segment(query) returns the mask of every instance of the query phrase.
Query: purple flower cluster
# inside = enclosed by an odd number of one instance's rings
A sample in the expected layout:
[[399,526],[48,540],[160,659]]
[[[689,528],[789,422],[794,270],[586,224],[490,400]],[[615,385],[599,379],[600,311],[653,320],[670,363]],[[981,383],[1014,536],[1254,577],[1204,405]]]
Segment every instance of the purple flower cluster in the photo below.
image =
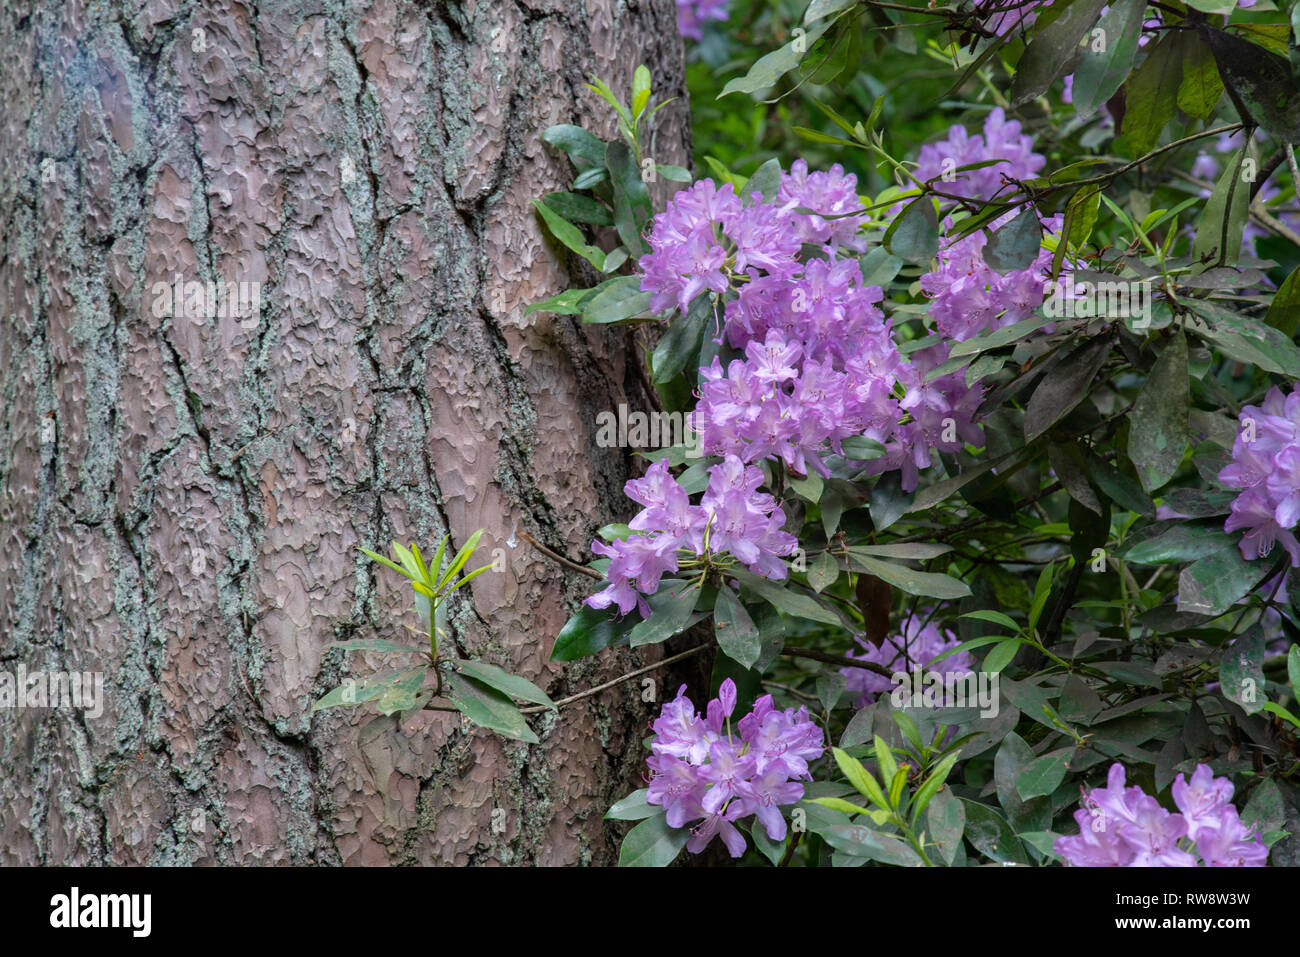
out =
[[1268,556],[1276,542],[1280,542],[1290,556],[1292,567],[1300,567],[1300,544],[1293,531],[1300,519],[1300,391],[1286,396],[1275,386],[1268,393],[1260,406],[1245,406],[1242,410],[1239,430],[1234,442],[1232,462],[1220,471],[1217,479],[1227,487],[1242,490],[1232,503],[1224,531],[1246,530],[1239,544],[1242,555],[1251,560]]
[[677,19],[679,31],[683,37],[699,41],[702,37],[702,26],[707,20],[724,21],[728,19],[727,0],[677,0]]
[[[929,611],[921,611],[909,617],[902,633],[888,638],[877,647],[859,636],[855,640],[865,651],[848,653],[847,657],[881,665],[892,673],[910,673],[914,665],[942,674],[966,675],[973,670],[973,663],[967,651],[950,655],[933,668],[929,666],[936,657],[960,643],[958,637],[928,620]],[[860,708],[871,704],[879,693],[891,691],[894,685],[890,678],[862,668],[844,667],[839,670],[847,679],[846,691],[858,694],[856,705]]]
[[[952,340],[961,341],[1031,317],[1044,300],[1045,279],[1049,276],[1053,253],[1043,247],[1029,268],[1001,274],[985,263],[983,251],[988,239],[983,229],[949,242],[939,251],[939,270],[924,275],[921,280],[922,289],[932,300],[930,312],[941,335]],[[1059,234],[1064,218],[1058,215],[1041,221],[1045,230]],[[995,230],[1007,224],[1017,213],[1010,212],[990,226]]]
[[775,201],[763,203],[761,193],[751,193],[749,205],[744,205],[730,182],[719,188],[711,179],[703,179],[675,195],[665,211],[655,217],[649,240],[650,250],[638,263],[642,274],[641,290],[652,292],[650,309],[660,310],[675,306],[685,311],[696,296],[707,290],[720,295],[734,286],[766,277],[771,281],[788,283],[804,269],[797,257],[804,242],[823,246],[832,256],[839,247],[854,252],[864,248],[859,233],[866,216],[856,192],[856,178],[837,165],[828,172],[808,173],[806,164],[800,159],[788,174],[783,172]]
[[[972,135],[961,125],[952,126],[946,139],[923,145],[914,175],[923,182],[935,179],[935,187],[944,192],[979,199],[990,199],[1004,188],[1004,177],[1023,180],[1036,176],[1046,163],[1045,157],[1033,151],[1033,138],[1022,133],[1019,121],[1008,121],[1002,108],[998,106],[986,117],[982,133]],[[960,167],[994,160],[1003,161],[979,169],[956,172]]]
[[1181,814],[1168,811],[1138,786],[1125,787],[1125,769],[1117,762],[1110,767],[1107,786],[1084,793],[1084,807],[1074,813],[1081,834],[1057,838],[1053,848],[1070,866],[1167,867],[1197,866],[1197,860],[1190,851],[1194,847],[1205,867],[1264,866],[1269,853],[1261,838],[1244,825],[1231,801],[1234,787],[1226,778],[1215,779],[1209,766],[1200,764],[1188,782],[1180,772],[1172,787],[1173,799]]
[[680,687],[676,699],[665,703],[658,719],[652,725],[655,734],[647,764],[651,772],[647,802],[664,807],[668,825],[679,828],[698,820],[686,848],[697,854],[719,835],[733,858],[742,856],[747,844],[734,822],[754,814],[772,841],[784,841],[788,828],[779,807],[800,802],[805,788],[795,779],[812,780],[808,765],[824,753],[824,736],[805,708],[776,711],[771,694],[757,699],[752,711],[739,720],[733,735],[730,718],[736,707],[737,693],[733,680],[723,680],[717,698],[709,701],[703,719]]
[[585,601],[591,607],[606,608],[615,603],[624,615],[637,606],[645,616],[649,609],[641,595],[656,593],[663,574],[678,571],[679,550],[696,557],[729,553],[757,575],[783,580],[789,572],[779,556],[791,554],[797,544],[795,537],[781,530],[786,516],[771,495],[757,491],[765,479],[761,470],[728,455],[724,462],[709,469],[710,481],[698,505],[692,505],[688,493],[672,476],[664,459],[652,464],[643,478],[627,481],[624,492],[644,508],[628,525],[640,534],[608,544],[593,542],[593,551],[612,559],[607,573],[608,585]]

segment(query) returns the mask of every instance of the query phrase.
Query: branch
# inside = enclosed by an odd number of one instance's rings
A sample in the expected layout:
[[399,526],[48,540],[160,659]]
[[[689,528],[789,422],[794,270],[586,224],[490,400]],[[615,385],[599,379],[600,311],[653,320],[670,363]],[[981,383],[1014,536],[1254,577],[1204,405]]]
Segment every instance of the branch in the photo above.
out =
[[535,539],[527,532],[523,530],[518,530],[518,534],[531,544],[534,548],[554,561],[572,570],[586,575],[599,581],[603,581],[603,576],[595,570],[586,566],[579,564],[552,550]]
[[[661,660],[584,691],[555,702],[556,707],[563,707],[606,690],[631,679],[682,660],[712,646],[704,644]],[[543,712],[551,709],[543,705],[520,707],[520,712],[526,714]]]

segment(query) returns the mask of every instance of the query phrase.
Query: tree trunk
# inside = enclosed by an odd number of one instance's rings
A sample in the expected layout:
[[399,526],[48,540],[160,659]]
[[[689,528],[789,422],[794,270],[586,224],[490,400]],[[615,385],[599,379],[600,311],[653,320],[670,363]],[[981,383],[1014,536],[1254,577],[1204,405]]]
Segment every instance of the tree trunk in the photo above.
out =
[[[524,0],[514,2],[225,2],[78,0],[0,14],[0,44],[6,52],[0,132],[0,387],[0,670],[103,672],[104,710],[0,708],[0,864],[366,863],[611,863],[618,848],[601,818],[612,800],[638,785],[647,705],[637,680],[530,722],[543,741],[533,747],[462,727],[457,716],[431,711],[398,728],[367,705],[309,714],[314,699],[347,677],[385,667],[381,656],[326,651],[326,643],[346,637],[411,638],[410,589],[358,553],[396,540],[430,546],[450,532],[452,548],[486,528],[475,566],[497,559],[507,570],[484,573],[450,605],[457,651],[530,677],[557,698],[627,670],[629,653],[563,669],[547,662],[556,633],[593,582],[549,563],[511,534],[517,527],[572,555],[585,555],[595,527],[627,513],[620,490],[631,469],[624,451],[596,448],[595,414],[642,394],[625,335],[523,308],[570,285],[561,256],[543,236],[529,200],[568,183],[568,162],[538,139],[547,124],[579,121],[613,138],[608,109],[582,84],[594,72],[628,96],[633,66],[646,62],[662,95],[683,97],[657,116],[656,159],[684,165],[689,152],[681,57],[672,0]],[[258,313],[188,318],[166,289],[215,280],[261,284]]]

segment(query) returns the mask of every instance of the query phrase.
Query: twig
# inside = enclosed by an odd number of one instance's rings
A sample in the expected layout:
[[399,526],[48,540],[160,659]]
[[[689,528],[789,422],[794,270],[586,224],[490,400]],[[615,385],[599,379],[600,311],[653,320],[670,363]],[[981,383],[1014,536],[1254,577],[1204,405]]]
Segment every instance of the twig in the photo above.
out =
[[527,532],[523,530],[518,530],[518,534],[531,544],[537,550],[558,563],[570,569],[598,580],[603,580],[603,576],[595,570],[579,564],[552,550],[535,539]]
[[805,701],[816,702],[819,700],[814,695],[810,695],[788,685],[773,681],[765,680],[761,682],[764,687],[776,689],[795,697]]
[[886,677],[891,677],[893,672],[883,666],[873,662],[821,652],[809,649],[783,649],[780,654],[787,657],[804,658],[830,664],[860,668],[871,671]]
[[[562,707],[596,694],[636,677],[677,662],[693,655],[712,646],[704,644],[661,660],[584,691],[555,702],[556,707]],[[520,708],[521,713],[529,714],[550,710],[547,706],[537,705]]]

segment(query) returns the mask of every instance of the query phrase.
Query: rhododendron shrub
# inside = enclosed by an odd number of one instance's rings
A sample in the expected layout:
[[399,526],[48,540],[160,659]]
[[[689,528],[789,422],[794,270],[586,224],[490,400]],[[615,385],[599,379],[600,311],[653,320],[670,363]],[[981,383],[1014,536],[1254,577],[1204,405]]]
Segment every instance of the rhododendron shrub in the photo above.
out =
[[[1229,13],[1139,3],[882,5],[814,2],[798,20],[774,5],[681,4],[683,35],[712,20],[691,54],[697,167],[689,171],[654,161],[650,80],[638,70],[625,103],[611,85],[592,84],[618,115],[619,136],[607,142],[578,127],[552,127],[542,137],[573,161],[573,187],[541,199],[538,215],[586,283],[531,308],[636,346],[624,383],[630,404],[682,419],[689,436],[623,450],[639,463],[623,513],[592,517],[585,562],[547,552],[595,581],[552,647],[555,662],[660,643],[665,653],[626,674],[654,686],[642,766],[643,785],[608,811],[627,865],[736,861],[784,866],[1256,866],[1299,862],[1300,614],[1290,576],[1300,565],[1300,252],[1293,144],[1300,91],[1285,55],[1290,20],[1246,4]],[[954,64],[951,77],[883,82],[925,63],[922,46]]]

